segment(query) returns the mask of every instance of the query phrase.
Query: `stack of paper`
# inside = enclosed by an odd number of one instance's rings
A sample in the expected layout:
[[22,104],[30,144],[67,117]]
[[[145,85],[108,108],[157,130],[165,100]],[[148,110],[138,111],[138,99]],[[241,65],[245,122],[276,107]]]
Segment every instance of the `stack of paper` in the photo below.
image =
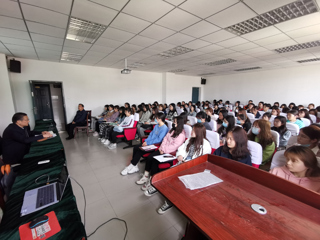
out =
[[169,154],[165,154],[156,156],[152,157],[154,158],[160,162],[164,162],[169,161],[176,159],[176,157]]
[[224,181],[209,172],[205,171],[200,173],[186,175],[178,177],[184,184],[188,189],[193,190],[202,188],[218,183],[222,182]]
[[141,147],[143,150],[148,151],[155,149],[157,149],[157,146],[153,145],[149,145],[147,146]]

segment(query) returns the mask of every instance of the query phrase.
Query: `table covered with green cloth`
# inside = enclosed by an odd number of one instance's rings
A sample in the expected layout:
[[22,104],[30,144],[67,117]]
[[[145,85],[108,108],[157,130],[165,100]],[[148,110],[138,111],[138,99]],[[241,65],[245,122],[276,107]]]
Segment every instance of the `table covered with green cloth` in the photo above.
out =
[[[57,137],[55,138],[61,141],[49,141],[55,139],[50,139],[45,141],[32,144],[31,149],[36,148],[42,154],[37,154],[36,150],[34,154],[26,156],[20,167],[5,208],[4,215],[0,227],[0,240],[20,240],[19,230],[19,226],[29,222],[36,218],[54,210],[62,230],[50,238],[50,240],[81,240],[82,238],[87,239],[86,234],[77,206],[75,197],[74,197],[70,180],[69,180],[61,201],[55,204],[43,209],[22,217],[20,217],[20,213],[23,201],[24,193],[29,190],[45,185],[47,181],[46,173],[53,182],[57,179],[66,161],[62,143],[55,127],[54,127],[53,131],[57,133]],[[34,128],[39,131],[47,131],[48,124],[42,122]],[[50,162],[46,164],[38,164],[38,162],[43,160],[50,160]],[[46,176],[38,180],[38,184],[35,183],[35,179],[42,175]]]

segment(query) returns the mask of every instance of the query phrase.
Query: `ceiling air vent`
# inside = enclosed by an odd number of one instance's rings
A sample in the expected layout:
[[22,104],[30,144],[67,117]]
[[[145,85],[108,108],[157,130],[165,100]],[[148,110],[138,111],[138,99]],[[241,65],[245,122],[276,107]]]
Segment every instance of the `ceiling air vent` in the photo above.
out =
[[82,59],[83,55],[81,54],[71,53],[67,52],[63,52],[61,58],[62,61],[65,61],[70,62],[68,61],[74,62],[78,62]]
[[320,58],[312,58],[314,59],[309,59],[297,61],[299,63],[305,63],[317,61],[320,61]]
[[236,60],[232,59],[223,59],[225,60],[221,60],[212,62],[205,63],[205,65],[212,66],[220,65],[224,64],[233,63],[231,62],[236,62]]
[[290,46],[276,49],[274,51],[278,52],[279,53],[284,53],[288,52],[295,51],[303,49],[307,49],[309,48],[316,47],[320,46],[320,41],[312,41],[314,42],[310,42],[294,45]]
[[177,47],[176,47],[172,49],[166,51],[159,54],[158,55],[162,57],[167,58],[173,57],[184,54],[195,50],[188,48],[180,46]]
[[261,69],[261,67],[253,67],[249,68],[246,68],[233,70],[236,71],[248,71],[252,70]]
[[167,71],[173,73],[178,73],[186,71],[187,70],[181,69],[177,69],[173,70]]

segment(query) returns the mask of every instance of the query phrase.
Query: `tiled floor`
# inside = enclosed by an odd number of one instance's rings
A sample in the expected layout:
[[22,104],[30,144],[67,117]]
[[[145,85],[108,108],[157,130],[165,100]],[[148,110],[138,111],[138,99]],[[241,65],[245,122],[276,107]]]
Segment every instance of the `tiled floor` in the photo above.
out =
[[[99,225],[113,217],[117,217],[123,219],[127,222],[128,230],[127,240],[180,240],[184,233],[187,220],[175,207],[163,215],[159,215],[156,211],[162,204],[164,200],[160,193],[150,197],[146,197],[140,188],[135,182],[141,177],[138,173],[128,176],[121,176],[119,172],[128,164],[131,159],[132,153],[132,148],[126,149],[122,149],[126,144],[121,142],[115,150],[110,150],[98,141],[92,134],[88,137],[84,134],[80,134],[75,139],[68,141],[65,140],[66,134],[62,132],[61,136],[65,149],[68,168],[70,175],[74,178],[84,187],[87,202],[86,217],[86,231],[88,235],[94,231]],[[114,220],[100,228],[89,240],[122,240],[125,233],[125,228],[124,223]],[[83,220],[84,202],[81,188],[71,179],[79,210]],[[144,163],[139,163],[140,172],[144,171]]]

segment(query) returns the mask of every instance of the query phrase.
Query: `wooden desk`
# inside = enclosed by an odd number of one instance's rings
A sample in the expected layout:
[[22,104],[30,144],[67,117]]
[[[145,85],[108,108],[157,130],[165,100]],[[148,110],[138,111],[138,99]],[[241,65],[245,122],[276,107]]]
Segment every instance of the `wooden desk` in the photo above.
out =
[[[189,222],[186,231],[186,240],[204,239],[198,236],[202,235],[210,239],[269,239],[320,239],[320,194],[316,193],[261,170],[221,157],[210,155],[206,155],[156,174],[152,179],[152,184],[188,218]],[[225,181],[202,189],[194,190],[187,189],[177,176],[202,172],[207,168],[215,175]],[[251,204],[259,204],[266,208],[267,214],[262,216],[251,209]]]

